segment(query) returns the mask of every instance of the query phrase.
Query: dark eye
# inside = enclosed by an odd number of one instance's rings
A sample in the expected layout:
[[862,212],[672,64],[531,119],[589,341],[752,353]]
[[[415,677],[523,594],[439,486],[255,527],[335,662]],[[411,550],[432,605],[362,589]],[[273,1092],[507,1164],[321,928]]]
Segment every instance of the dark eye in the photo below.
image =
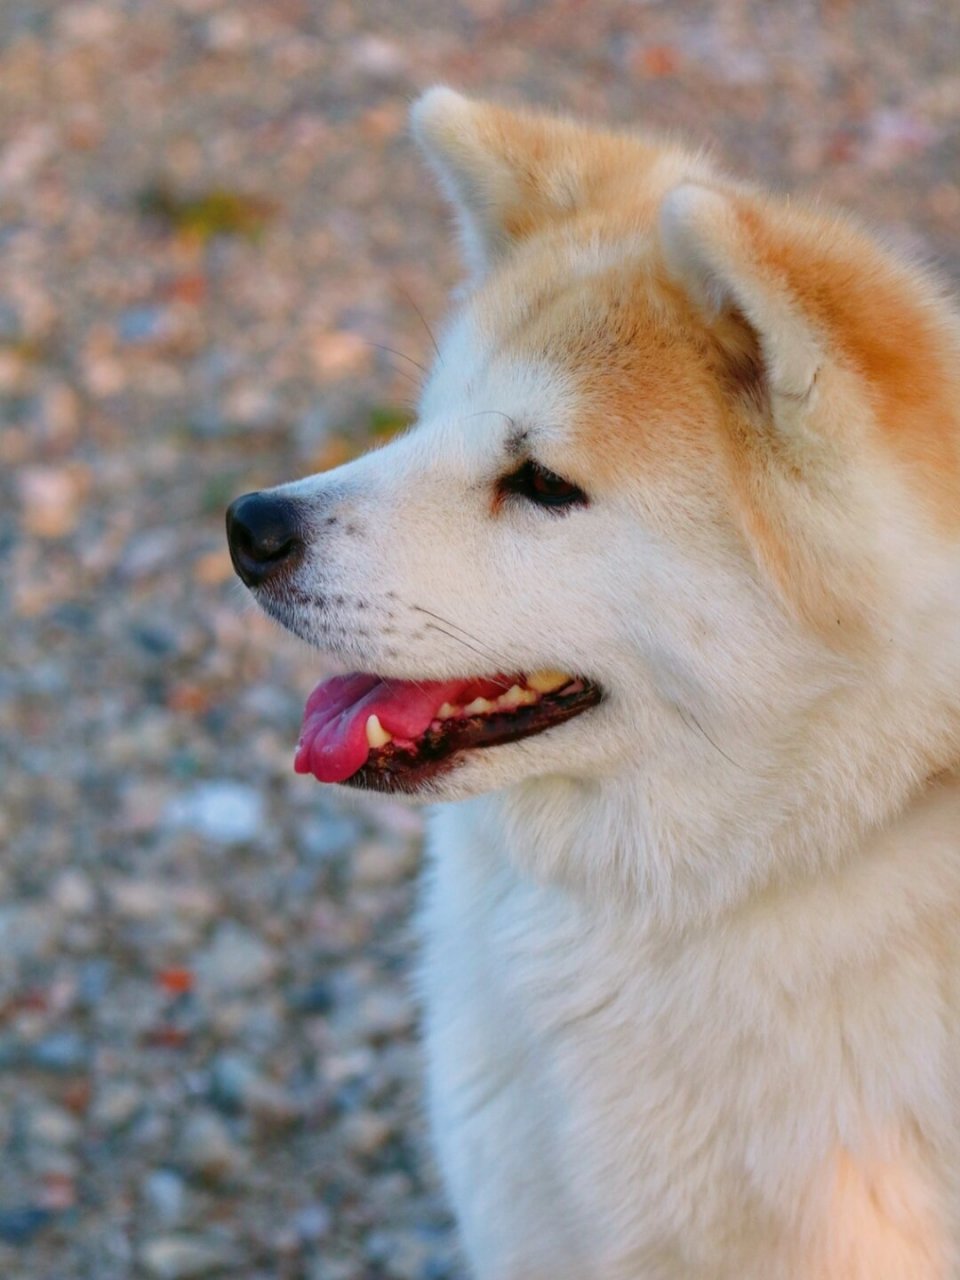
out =
[[587,495],[580,488],[530,459],[512,473],[502,478],[499,483],[500,495],[515,495],[520,496],[542,507],[559,508],[588,505]]

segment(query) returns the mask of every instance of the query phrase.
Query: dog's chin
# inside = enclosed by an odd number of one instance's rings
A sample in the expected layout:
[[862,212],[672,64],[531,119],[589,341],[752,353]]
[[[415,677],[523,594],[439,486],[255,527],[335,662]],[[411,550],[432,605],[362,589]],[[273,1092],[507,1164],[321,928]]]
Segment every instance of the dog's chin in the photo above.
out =
[[542,778],[581,772],[581,768],[574,765],[580,756],[572,735],[579,735],[579,724],[569,723],[536,737],[488,748],[460,751],[449,757],[440,769],[391,775],[372,769],[363,769],[340,784],[351,789],[388,796],[396,796],[416,806],[463,801],[485,794],[504,790]]
[[498,789],[504,785],[505,772],[499,757],[511,754],[509,746],[484,751],[482,758],[472,751],[460,752],[449,758],[442,768],[422,771],[412,770],[402,773],[380,771],[373,767],[365,767],[339,784],[350,789],[384,795],[398,796],[417,805],[423,805],[462,800]]

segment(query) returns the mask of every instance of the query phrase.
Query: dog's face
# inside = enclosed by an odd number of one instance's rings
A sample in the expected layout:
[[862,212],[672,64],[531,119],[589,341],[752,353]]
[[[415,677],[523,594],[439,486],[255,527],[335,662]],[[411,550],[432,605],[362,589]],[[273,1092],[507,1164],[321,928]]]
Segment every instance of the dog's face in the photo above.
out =
[[[436,89],[416,109],[416,131],[455,202],[474,272],[471,291],[442,338],[414,430],[346,467],[240,500],[231,510],[231,545],[238,570],[272,617],[359,673],[321,685],[309,703],[297,767],[322,779],[449,799],[546,775],[577,778],[630,776],[636,788],[682,789],[725,775],[730,787],[789,764],[799,732],[844,683],[884,672],[890,633],[902,640],[904,610],[920,596],[909,562],[931,566],[952,520],[959,464],[942,416],[957,391],[935,302],[850,228],[789,211],[724,180],[682,151],[502,111]],[[936,373],[921,403],[909,391],[913,349]]]

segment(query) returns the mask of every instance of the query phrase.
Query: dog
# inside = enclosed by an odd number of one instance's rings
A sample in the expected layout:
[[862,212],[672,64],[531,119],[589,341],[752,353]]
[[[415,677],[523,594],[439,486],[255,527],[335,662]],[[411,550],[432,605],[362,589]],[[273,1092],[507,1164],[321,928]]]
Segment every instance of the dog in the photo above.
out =
[[944,1280],[960,1271],[960,321],[936,284],[846,217],[764,193],[677,144],[480,103],[438,86],[414,105],[413,131],[454,207],[470,278],[440,341],[413,430],[332,472],[240,498],[227,515],[234,566],[269,615],[353,671],[321,684],[308,703],[295,768],[319,779],[432,801],[422,915],[429,1112],[440,1166],[477,1280]]

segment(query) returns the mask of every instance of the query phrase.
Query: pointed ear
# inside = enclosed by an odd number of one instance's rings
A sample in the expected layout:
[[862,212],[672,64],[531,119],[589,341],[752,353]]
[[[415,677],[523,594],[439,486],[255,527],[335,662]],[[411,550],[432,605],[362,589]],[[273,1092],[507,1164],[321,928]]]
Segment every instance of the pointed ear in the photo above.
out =
[[777,420],[799,422],[811,405],[816,379],[826,357],[821,340],[793,293],[783,263],[787,246],[775,244],[757,208],[747,198],[695,184],[683,184],[666,195],[660,210],[660,235],[666,269],[711,327],[721,347],[728,346],[734,361],[751,345],[760,367],[756,371]]
[[869,577],[868,561],[839,555],[832,538],[845,519],[833,501],[843,464],[826,406],[832,415],[846,404],[827,337],[809,310],[809,288],[800,296],[819,240],[799,237],[795,222],[750,192],[687,183],[670,191],[661,204],[659,226],[662,255],[668,274],[703,319],[731,388],[753,429],[735,440],[736,466],[731,472],[740,518],[755,555],[786,603],[830,639],[857,634],[862,585]]
[[413,134],[428,159],[456,213],[467,264],[474,276],[482,276],[511,243],[548,215],[552,204],[558,212],[576,205],[577,185],[570,161],[565,164],[561,153],[565,133],[578,133],[575,127],[471,100],[440,85],[426,92],[412,108]]
[[626,162],[635,166],[654,150],[635,139],[593,131],[567,121],[471,100],[442,85],[426,92],[413,107],[411,119],[414,136],[434,169],[457,214],[467,262],[475,277],[483,275],[513,244],[550,222],[580,210],[612,174],[622,173]]

